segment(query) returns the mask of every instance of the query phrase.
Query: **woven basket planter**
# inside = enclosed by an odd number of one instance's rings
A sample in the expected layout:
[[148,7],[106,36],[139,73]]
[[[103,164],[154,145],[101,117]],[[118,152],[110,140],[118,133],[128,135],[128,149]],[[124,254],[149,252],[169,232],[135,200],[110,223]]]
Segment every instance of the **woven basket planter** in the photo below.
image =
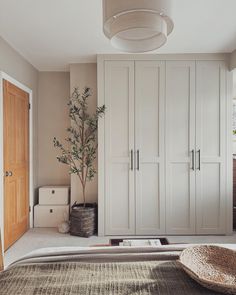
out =
[[84,207],[84,204],[75,204],[72,206],[72,210],[70,216],[70,234],[73,235],[83,237],[89,237],[96,233],[97,229],[97,204],[86,204]]

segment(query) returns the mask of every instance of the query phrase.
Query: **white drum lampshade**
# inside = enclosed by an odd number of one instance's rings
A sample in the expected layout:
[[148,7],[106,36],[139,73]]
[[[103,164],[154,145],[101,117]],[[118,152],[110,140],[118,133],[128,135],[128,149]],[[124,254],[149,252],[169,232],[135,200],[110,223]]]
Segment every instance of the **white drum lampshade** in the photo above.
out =
[[103,8],[104,34],[110,39],[113,46],[122,51],[131,52],[145,52],[154,50],[164,45],[167,40],[167,36],[172,32],[174,25],[170,17],[171,15],[171,0],[103,0]]

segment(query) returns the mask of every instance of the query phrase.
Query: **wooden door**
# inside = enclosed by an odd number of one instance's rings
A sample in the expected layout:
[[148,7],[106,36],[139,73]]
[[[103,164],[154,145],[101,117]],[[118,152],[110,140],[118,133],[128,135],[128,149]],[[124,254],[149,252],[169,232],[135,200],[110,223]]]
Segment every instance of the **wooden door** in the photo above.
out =
[[166,64],[166,230],[168,234],[195,234],[195,165],[194,161],[195,139],[195,62],[189,61],[168,61]]
[[155,235],[165,233],[165,198],[164,194],[165,190],[164,181],[165,177],[164,173],[165,169],[164,164],[165,159],[164,154],[164,138],[165,110],[164,106],[165,92],[165,61],[137,61],[135,64],[135,157],[136,207],[136,235]]
[[8,248],[24,234],[28,228],[29,218],[29,95],[25,92],[9,82],[4,80],[3,85],[4,109],[4,171],[5,175],[4,182],[4,250]]
[[214,61],[199,61],[197,65],[196,90],[196,152],[197,150],[196,161],[196,192],[197,190],[196,200],[197,234],[225,234],[226,188],[225,168],[226,156],[226,68],[224,62]]
[[112,235],[135,234],[135,212],[134,189],[134,164],[133,160],[134,152],[134,62],[130,61],[105,61],[105,103],[106,107],[105,126],[105,149],[104,153],[105,159],[105,235]]

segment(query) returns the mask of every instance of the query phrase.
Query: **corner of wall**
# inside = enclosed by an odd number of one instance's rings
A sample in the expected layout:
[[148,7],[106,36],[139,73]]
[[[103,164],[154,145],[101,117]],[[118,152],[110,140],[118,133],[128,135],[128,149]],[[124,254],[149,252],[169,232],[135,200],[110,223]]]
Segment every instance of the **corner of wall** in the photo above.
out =
[[235,50],[231,53],[230,58],[230,69],[231,71],[235,69],[236,69],[236,50]]

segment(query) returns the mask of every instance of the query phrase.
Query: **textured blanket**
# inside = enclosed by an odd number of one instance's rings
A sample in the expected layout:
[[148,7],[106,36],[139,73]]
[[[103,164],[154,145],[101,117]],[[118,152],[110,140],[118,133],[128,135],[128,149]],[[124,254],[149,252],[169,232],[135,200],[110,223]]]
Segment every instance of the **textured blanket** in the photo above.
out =
[[196,283],[187,276],[178,265],[177,261],[169,260],[165,261],[160,261],[113,262],[97,263],[73,261],[67,262],[61,262],[18,264],[12,267],[0,274],[0,295],[70,295],[74,294],[89,295],[137,295],[198,295],[207,295],[220,294],[205,289]]

